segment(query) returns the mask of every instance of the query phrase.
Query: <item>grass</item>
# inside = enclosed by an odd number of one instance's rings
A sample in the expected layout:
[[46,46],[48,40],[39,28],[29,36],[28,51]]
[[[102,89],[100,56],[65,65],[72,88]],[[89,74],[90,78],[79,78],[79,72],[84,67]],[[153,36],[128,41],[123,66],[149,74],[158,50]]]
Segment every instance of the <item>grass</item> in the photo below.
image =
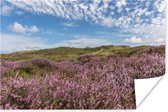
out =
[[53,61],[69,60],[73,60],[77,58],[78,56],[86,54],[90,55],[105,56],[113,55],[116,56],[127,56],[139,54],[143,53],[154,52],[151,50],[155,50],[153,51],[162,54],[164,54],[165,50],[165,46],[161,45],[162,46],[140,46],[136,47],[124,46],[119,46],[109,45],[107,46],[103,46],[92,48],[79,48],[63,47],[47,49],[39,50],[25,51],[12,53],[10,54],[1,54],[1,59],[7,60],[18,61],[30,59],[37,58],[46,58]]

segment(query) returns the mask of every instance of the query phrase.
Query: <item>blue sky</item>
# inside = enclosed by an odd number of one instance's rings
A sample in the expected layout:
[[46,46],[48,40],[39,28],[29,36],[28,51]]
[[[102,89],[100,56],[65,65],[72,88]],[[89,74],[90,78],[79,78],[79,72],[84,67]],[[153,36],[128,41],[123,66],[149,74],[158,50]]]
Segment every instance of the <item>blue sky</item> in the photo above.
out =
[[158,45],[165,44],[165,34],[166,30],[165,21],[165,1],[161,0],[139,0],[135,1],[129,0],[84,0],[42,0],[3,0],[0,2],[1,8],[1,53],[8,53],[17,51],[37,49],[41,49],[59,47],[65,46],[70,47],[94,47],[104,45],[128,45],[132,46],[145,45]]

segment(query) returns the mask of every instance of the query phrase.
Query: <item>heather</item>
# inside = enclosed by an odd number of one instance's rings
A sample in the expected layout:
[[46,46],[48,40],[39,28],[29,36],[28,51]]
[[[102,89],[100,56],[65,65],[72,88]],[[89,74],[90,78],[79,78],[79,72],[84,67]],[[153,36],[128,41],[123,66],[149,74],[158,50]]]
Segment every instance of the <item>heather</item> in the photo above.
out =
[[116,51],[115,54],[109,55],[104,51],[104,54],[99,52],[88,54],[88,53],[79,55],[74,59],[67,59],[56,61],[47,58],[41,57],[18,61],[6,60],[7,59],[1,60],[1,92],[0,97],[1,105],[1,109],[136,109],[134,83],[134,79],[151,78],[160,76],[164,75],[165,69],[165,57],[164,53],[162,49],[158,47],[146,47],[142,49],[141,47],[137,47],[136,49],[132,48],[133,50],[126,55],[126,51],[122,51],[125,55],[122,55],[120,50]]

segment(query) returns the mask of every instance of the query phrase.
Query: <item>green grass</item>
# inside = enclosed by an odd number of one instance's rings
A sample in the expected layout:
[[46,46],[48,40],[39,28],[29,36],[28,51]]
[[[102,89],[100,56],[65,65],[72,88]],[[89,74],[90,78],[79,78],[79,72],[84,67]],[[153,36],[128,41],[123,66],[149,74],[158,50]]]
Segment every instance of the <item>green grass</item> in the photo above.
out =
[[49,49],[25,51],[12,53],[10,54],[1,54],[1,59],[16,61],[27,60],[27,59],[38,58],[46,58],[50,60],[56,61],[67,60],[73,60],[77,58],[79,56],[85,54],[101,56],[106,56],[113,55],[118,56],[122,56],[139,55],[137,54],[152,52],[152,48],[155,52],[162,54],[166,53],[165,52],[165,46],[140,46],[136,47],[124,46],[119,46],[109,45],[107,46],[103,46],[92,48],[80,48],[62,47]]

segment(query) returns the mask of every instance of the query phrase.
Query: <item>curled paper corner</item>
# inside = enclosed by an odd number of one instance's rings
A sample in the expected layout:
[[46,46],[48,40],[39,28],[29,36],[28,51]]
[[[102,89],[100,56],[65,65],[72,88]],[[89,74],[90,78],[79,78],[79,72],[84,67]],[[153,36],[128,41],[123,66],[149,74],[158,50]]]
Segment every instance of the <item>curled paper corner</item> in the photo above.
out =
[[158,83],[164,78],[164,74],[163,76],[151,78],[141,79],[135,79],[134,82],[135,86],[136,100],[136,108],[139,108],[141,105],[150,94],[153,90],[153,88],[154,90],[156,86],[157,88]]

